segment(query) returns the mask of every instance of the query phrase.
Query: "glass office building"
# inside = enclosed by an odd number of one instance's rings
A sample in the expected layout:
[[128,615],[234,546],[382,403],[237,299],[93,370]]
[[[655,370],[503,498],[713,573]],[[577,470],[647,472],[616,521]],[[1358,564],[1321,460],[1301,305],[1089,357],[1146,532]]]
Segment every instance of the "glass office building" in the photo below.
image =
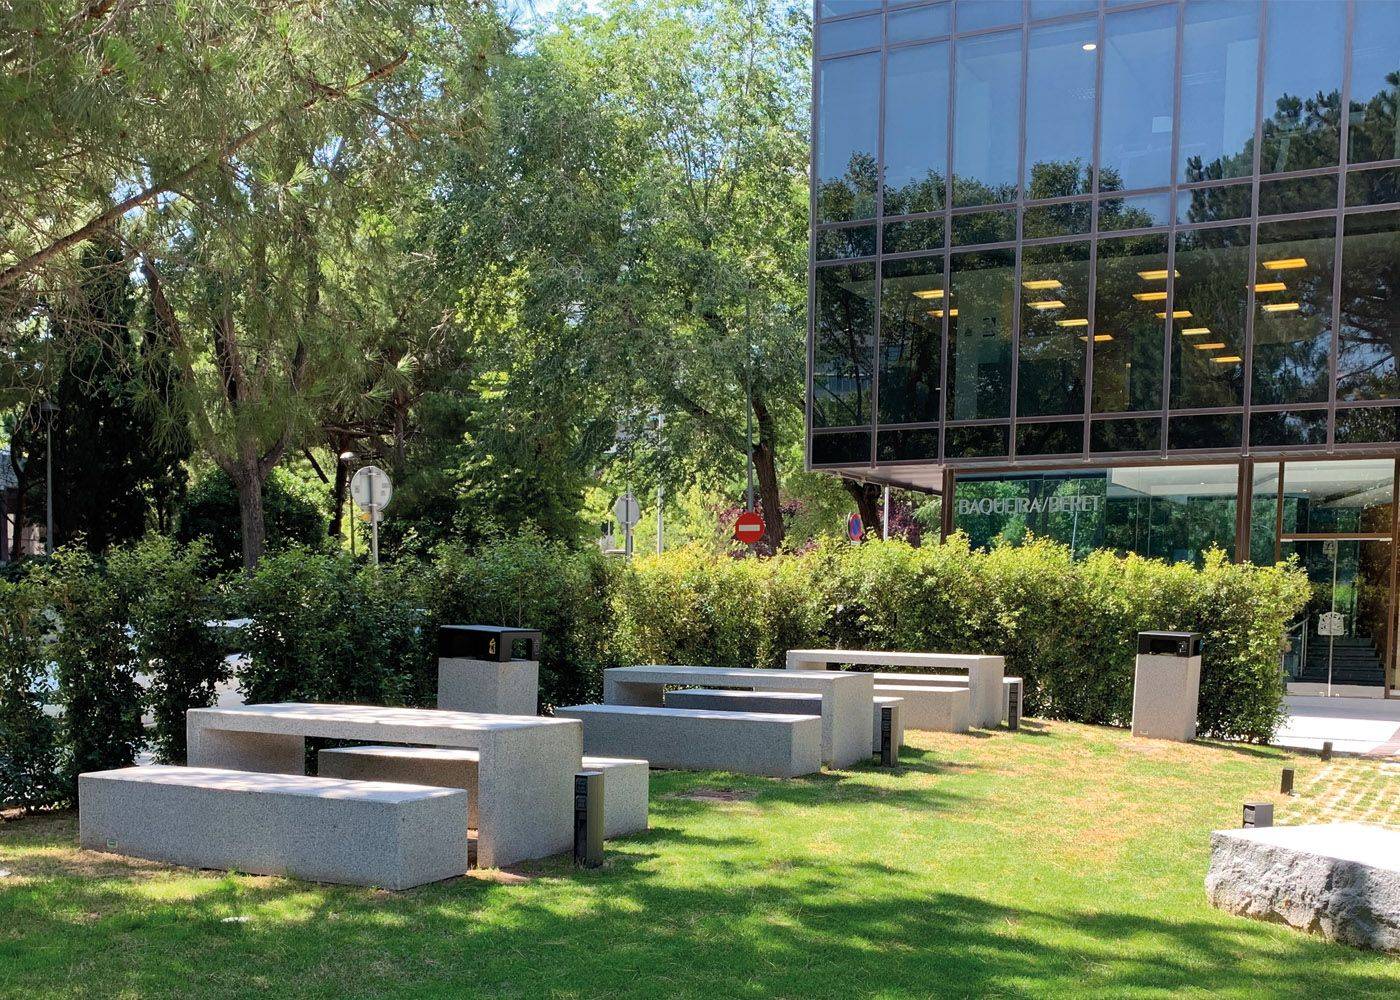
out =
[[[1072,543],[1196,561],[1214,544],[1240,559],[1268,562],[1296,553],[1316,578],[1314,605],[1295,630],[1294,675],[1318,680],[1323,649],[1334,678],[1393,683],[1396,639],[1396,466],[1400,437],[1400,9],[1397,0],[962,0],[935,3],[817,0],[814,60],[808,450],[812,468],[944,493],[944,530],[963,529],[980,545],[1032,531]],[[1319,614],[1342,612],[1345,635],[1317,635]]]

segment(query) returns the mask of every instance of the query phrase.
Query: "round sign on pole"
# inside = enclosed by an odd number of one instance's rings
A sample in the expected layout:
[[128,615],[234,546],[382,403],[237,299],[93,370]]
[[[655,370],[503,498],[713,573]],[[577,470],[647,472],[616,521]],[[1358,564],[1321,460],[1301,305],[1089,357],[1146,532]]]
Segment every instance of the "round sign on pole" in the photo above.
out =
[[757,543],[764,534],[765,524],[762,518],[758,513],[751,511],[745,511],[736,518],[733,531],[733,536],[736,540],[749,544]]
[[357,505],[367,510],[372,509],[382,510],[387,507],[392,497],[393,491],[391,479],[382,469],[369,464],[357,470],[351,480],[350,488],[352,497]]
[[853,541],[860,541],[864,538],[865,531],[862,518],[858,513],[851,513],[848,518],[847,531],[849,539]]
[[630,528],[634,526],[640,521],[641,513],[640,505],[635,497],[629,492],[618,498],[613,507],[613,513],[618,522],[626,528]]

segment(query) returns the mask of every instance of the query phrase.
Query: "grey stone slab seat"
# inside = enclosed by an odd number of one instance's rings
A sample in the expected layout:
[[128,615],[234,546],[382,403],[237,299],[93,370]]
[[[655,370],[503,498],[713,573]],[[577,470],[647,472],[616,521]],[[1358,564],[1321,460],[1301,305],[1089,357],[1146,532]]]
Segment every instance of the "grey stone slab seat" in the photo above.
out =
[[[730,689],[713,689],[700,688],[671,691],[664,695],[666,707],[774,713],[819,714],[821,705],[821,696],[813,693],[769,691],[759,692]],[[880,748],[881,710],[885,705],[902,705],[902,699],[895,697],[874,697],[872,717],[872,753],[878,753]],[[903,746],[903,728],[902,713],[896,712],[895,747]]]
[[[477,828],[478,819],[475,803],[478,787],[480,754],[476,750],[433,747],[413,747],[386,745],[328,749],[317,752],[318,768],[321,775],[346,779],[413,783],[467,789],[471,794],[470,826]],[[586,770],[598,770],[603,773],[604,836],[610,838],[643,832],[648,828],[649,768],[647,760],[583,756],[581,767]]]
[[610,668],[604,671],[604,704],[660,707],[664,704],[663,693],[666,687],[738,688],[745,690],[767,690],[819,693],[822,699],[822,762],[835,767],[844,767],[866,760],[869,755],[869,728],[873,694],[873,682],[869,675],[850,672],[808,671],[651,664]]
[[[938,673],[915,675],[896,673],[874,674],[878,686],[881,677],[888,679],[903,679],[911,676],[925,678],[927,682],[939,686],[968,686],[970,678],[968,674]],[[1018,701],[1018,716],[1024,714],[1019,710],[1023,701],[1024,689],[1023,678],[1014,676],[1004,676],[1003,681],[1003,689],[1008,699],[1014,695]],[[1004,700],[1002,722],[1006,722],[1010,703]]]
[[468,866],[467,821],[469,794],[463,790],[394,783],[349,781],[300,775],[254,773],[215,768],[156,765],[86,773],[79,776],[79,841],[84,848],[188,866],[292,877],[304,880],[403,889],[464,874]]
[[[1005,715],[1005,695],[1002,684],[1005,673],[1004,657],[997,655],[830,649],[797,649],[786,652],[786,665],[789,670],[820,670],[839,665],[910,668],[921,671],[920,676],[930,676],[929,671],[957,671],[967,677],[966,683],[972,694],[971,725],[990,729],[1000,725]],[[912,728],[921,728],[909,723],[905,724]],[[882,683],[877,675],[876,684]]]
[[875,690],[876,696],[897,697],[904,699],[901,709],[904,729],[962,733],[967,732],[972,726],[972,694],[967,686],[950,686],[922,683],[876,683]]
[[695,770],[719,770],[774,777],[792,777],[819,772],[821,765],[821,717],[816,715],[755,713],[641,706],[595,704],[570,706],[556,710],[558,716],[582,721],[585,751],[591,755],[647,759],[653,767]]
[[1210,905],[1234,914],[1285,924],[1296,929],[1318,933],[1330,940],[1383,951],[1400,952],[1400,831],[1360,823],[1342,823],[1222,830],[1211,833],[1211,859],[1204,885]]
[[499,867],[569,851],[573,841],[573,775],[581,768],[582,728],[577,720],[378,706],[290,703],[195,709],[187,711],[188,762],[193,766],[218,767],[249,771],[300,774],[304,771],[306,737],[320,737],[378,744],[393,743],[474,749],[480,752],[478,808],[477,863],[482,867]]

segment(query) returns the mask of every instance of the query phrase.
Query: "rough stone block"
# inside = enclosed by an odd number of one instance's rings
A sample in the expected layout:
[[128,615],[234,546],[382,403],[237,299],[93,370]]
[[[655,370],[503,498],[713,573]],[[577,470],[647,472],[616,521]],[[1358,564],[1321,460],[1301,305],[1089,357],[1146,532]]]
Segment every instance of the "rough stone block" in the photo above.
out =
[[579,705],[559,709],[556,716],[581,720],[586,754],[646,759],[655,767],[700,770],[720,770],[777,777],[793,777],[821,770],[821,716],[809,715],[750,713],[615,705]]
[[455,789],[206,768],[157,765],[88,773],[79,776],[79,841],[84,848],[200,868],[226,869],[316,881],[403,889],[463,874],[467,869],[467,792]]
[[1362,824],[1344,823],[1215,831],[1211,835],[1211,863],[1204,883],[1210,904],[1231,913],[1284,924],[1354,946],[1400,953],[1400,831]]

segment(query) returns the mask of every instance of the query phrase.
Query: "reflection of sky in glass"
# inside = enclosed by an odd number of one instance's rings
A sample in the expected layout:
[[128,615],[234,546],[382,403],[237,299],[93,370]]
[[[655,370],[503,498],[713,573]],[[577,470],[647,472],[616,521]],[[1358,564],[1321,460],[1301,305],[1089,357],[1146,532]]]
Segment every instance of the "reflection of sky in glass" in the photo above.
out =
[[[1032,28],[1029,41],[1026,126],[1026,182],[1032,186],[1028,197],[1039,198],[1088,192],[1092,156],[1094,120],[1094,92],[1097,62],[1095,49],[1085,50],[1084,45],[1096,45],[1097,21],[1093,19],[1067,24]],[[1079,170],[1052,179],[1045,168],[1052,164],[1064,168],[1079,160]]]
[[1105,19],[1105,59],[1102,110],[1101,190],[1120,182],[1123,190],[1160,186],[1169,183],[1174,96],[1173,84],[1176,20],[1176,7],[1169,6],[1115,14]]
[[[1336,96],[1340,90],[1347,5],[1325,3],[1305,5],[1274,5],[1268,26],[1264,73],[1263,114],[1266,121],[1273,117],[1280,125],[1282,135],[1265,143],[1262,153],[1261,172],[1273,172],[1337,164],[1338,145]],[[1326,103],[1332,97],[1332,106],[1307,108],[1307,101]]]
[[1180,180],[1184,182],[1249,175],[1252,171],[1252,156],[1246,157],[1254,134],[1257,76],[1259,7],[1255,2],[1222,6],[1214,1],[1190,3],[1186,8],[1182,62],[1180,161]]
[[1014,199],[1019,149],[1016,121],[1019,115],[1021,35],[1019,31],[959,40],[956,53],[956,91],[954,154],[954,173],[958,183],[967,187],[966,193],[955,195],[955,204],[969,205]]

